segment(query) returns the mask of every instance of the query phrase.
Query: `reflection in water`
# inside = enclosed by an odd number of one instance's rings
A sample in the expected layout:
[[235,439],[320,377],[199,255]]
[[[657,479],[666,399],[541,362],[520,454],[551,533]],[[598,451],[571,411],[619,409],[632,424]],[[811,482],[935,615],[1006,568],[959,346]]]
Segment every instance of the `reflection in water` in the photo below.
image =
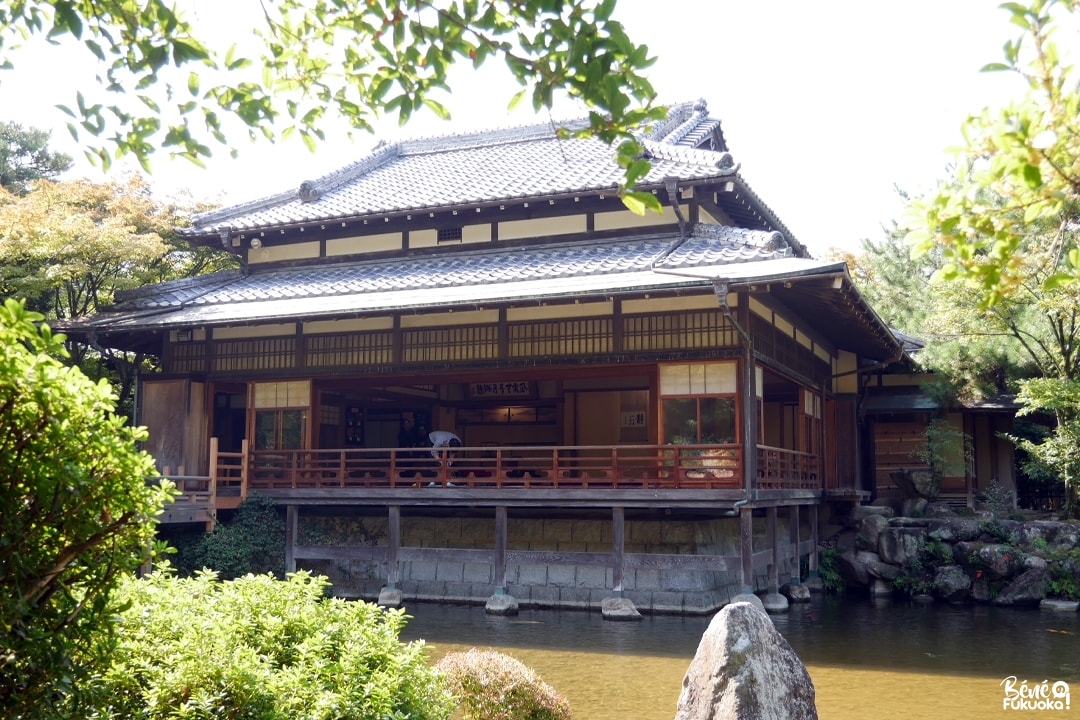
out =
[[[1037,712],[1039,718],[1076,717],[1080,712],[1080,619],[1077,615],[985,607],[875,603],[859,598],[843,600],[816,597],[811,605],[794,605],[789,613],[773,615],[774,623],[806,664],[815,683],[819,715],[825,720],[946,718],[973,719],[1002,712],[1002,680],[1010,675],[1031,682],[1063,680],[1071,684],[1076,703],[1065,713]],[[674,713],[684,674],[711,617],[645,616],[640,623],[604,622],[599,614],[574,611],[525,611],[513,618],[487,616],[482,607],[417,604],[407,608],[413,618],[401,636],[406,640],[424,638],[431,646],[434,659],[449,651],[474,647],[499,649],[525,662],[568,698],[578,720],[670,720]]]

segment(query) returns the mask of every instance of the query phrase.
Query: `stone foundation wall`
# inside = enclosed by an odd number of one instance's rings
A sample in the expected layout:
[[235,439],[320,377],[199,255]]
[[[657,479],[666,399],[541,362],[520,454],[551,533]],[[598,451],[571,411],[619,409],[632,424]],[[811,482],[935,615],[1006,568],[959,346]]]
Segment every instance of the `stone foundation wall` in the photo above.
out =
[[[725,605],[742,588],[738,572],[626,567],[623,574],[623,594],[642,612],[708,614]],[[507,591],[523,606],[599,609],[603,598],[613,597],[613,569],[604,566],[519,563],[507,562]],[[739,518],[718,518],[702,520],[625,520],[624,553],[739,556],[740,549]],[[440,561],[402,561],[399,586],[404,599],[483,604],[496,590],[493,564]],[[612,521],[605,519],[508,518],[506,549],[555,552],[612,552]],[[402,547],[495,549],[495,518],[401,517]],[[388,522],[385,517],[300,517],[300,544],[386,545]],[[375,600],[387,579],[387,563],[331,560],[298,562],[304,568],[330,577],[335,595]],[[754,519],[754,545],[757,550],[765,548],[765,519]],[[788,545],[786,517],[778,519],[777,533],[782,549]],[[767,588],[767,570],[759,568],[754,579],[758,590]],[[780,584],[788,581],[791,569],[785,561],[779,571]]]

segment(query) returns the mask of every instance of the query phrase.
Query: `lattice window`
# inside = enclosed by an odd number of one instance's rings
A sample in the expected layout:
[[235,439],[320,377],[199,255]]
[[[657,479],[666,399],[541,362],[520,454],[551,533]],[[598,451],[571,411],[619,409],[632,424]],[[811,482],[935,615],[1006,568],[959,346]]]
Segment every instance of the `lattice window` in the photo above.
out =
[[296,366],[296,337],[279,337],[221,341],[215,342],[213,368],[215,372],[229,372],[290,369]]
[[368,366],[390,365],[392,361],[393,337],[391,331],[375,331],[343,335],[313,335],[305,338],[306,348],[306,360],[308,367],[316,368],[323,367]]
[[707,311],[624,316],[623,348],[624,352],[674,350],[721,347],[737,345],[737,337],[720,311]]
[[167,371],[179,373],[200,372],[207,372],[207,342],[186,342],[184,343],[174,343],[170,345],[170,354]]
[[545,322],[518,323],[509,325],[509,353],[511,358],[569,356],[610,353],[614,350],[613,322],[610,317],[560,320]]
[[420,328],[404,330],[402,334],[402,359],[404,363],[419,364],[492,360],[498,359],[498,327],[494,325],[464,325],[439,328]]

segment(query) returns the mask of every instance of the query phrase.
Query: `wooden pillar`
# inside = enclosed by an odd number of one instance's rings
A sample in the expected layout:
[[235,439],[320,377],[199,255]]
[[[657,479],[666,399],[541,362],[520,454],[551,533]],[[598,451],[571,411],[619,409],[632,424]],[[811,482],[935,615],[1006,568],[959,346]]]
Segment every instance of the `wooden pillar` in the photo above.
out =
[[506,575],[506,559],[508,523],[506,506],[495,506],[495,540],[493,580],[495,587],[495,594],[506,594],[507,590]]
[[788,520],[789,526],[789,542],[791,549],[791,564],[789,576],[791,584],[797,584],[801,583],[800,519],[800,505],[794,505],[789,508]]
[[808,557],[808,573],[809,577],[814,578],[819,576],[818,565],[818,549],[819,545],[818,524],[818,506],[811,506],[809,513],[810,537],[813,548]]
[[400,505],[390,505],[388,509],[388,549],[387,562],[388,566],[387,585],[388,589],[397,589],[400,580],[399,552],[401,545]]
[[623,507],[613,507],[612,512],[612,520],[613,524],[612,531],[613,553],[613,592],[616,597],[621,597],[623,590],[623,570],[625,539],[625,513]]
[[771,552],[771,560],[768,572],[768,593],[773,594],[778,593],[779,585],[779,567],[780,557],[778,540],[777,535],[777,506],[769,506],[766,511],[766,526],[767,544]]
[[743,507],[740,512],[741,562],[742,560],[741,575],[742,588],[740,592],[746,594],[753,594],[754,590],[753,559],[753,509]]
[[286,528],[285,556],[286,573],[292,573],[297,571],[294,553],[298,531],[298,509],[296,505],[288,505],[286,508]]

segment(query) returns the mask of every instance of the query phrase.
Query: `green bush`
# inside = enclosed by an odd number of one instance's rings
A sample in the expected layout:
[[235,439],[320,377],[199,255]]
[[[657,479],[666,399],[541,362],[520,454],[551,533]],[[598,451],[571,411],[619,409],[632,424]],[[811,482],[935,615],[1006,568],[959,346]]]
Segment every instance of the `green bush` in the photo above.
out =
[[242,502],[229,522],[217,524],[212,532],[205,535],[192,551],[192,558],[196,569],[208,568],[217,572],[219,577],[226,579],[238,578],[247,574],[272,574],[280,579],[285,577],[285,522],[273,499],[252,495]]
[[279,720],[362,720],[375,719],[446,720],[453,705],[434,668],[427,663],[424,643],[402,644],[397,637],[407,618],[402,611],[383,610],[371,604],[324,598],[326,580],[298,572],[282,582],[267,575],[220,581],[211,572],[180,580],[167,570],[144,579],[126,581],[116,596],[120,620],[111,666],[99,681],[79,695],[72,709],[75,716],[135,720],[198,719]]
[[821,548],[819,552],[819,572],[826,592],[836,594],[842,594],[847,587],[839,568],[839,554],[837,550],[832,548]]
[[46,326],[37,327],[43,316],[26,311],[23,304],[9,299],[0,308],[0,673],[0,703],[5,718],[47,718],[56,713],[55,705],[95,671],[95,659],[106,653],[113,615],[108,608],[108,596],[121,578],[136,570],[147,557],[154,536],[155,518],[170,495],[171,485],[147,486],[146,477],[155,473],[152,457],[136,449],[146,431],[128,426],[115,413],[115,396],[106,381],[96,383],[56,359],[66,355],[62,335],[53,336]]
[[438,669],[445,675],[451,691],[460,703],[466,720],[570,720],[571,710],[565,698],[538,677],[531,669],[512,657],[493,651],[481,651],[474,648],[466,652],[448,653],[438,664]]

